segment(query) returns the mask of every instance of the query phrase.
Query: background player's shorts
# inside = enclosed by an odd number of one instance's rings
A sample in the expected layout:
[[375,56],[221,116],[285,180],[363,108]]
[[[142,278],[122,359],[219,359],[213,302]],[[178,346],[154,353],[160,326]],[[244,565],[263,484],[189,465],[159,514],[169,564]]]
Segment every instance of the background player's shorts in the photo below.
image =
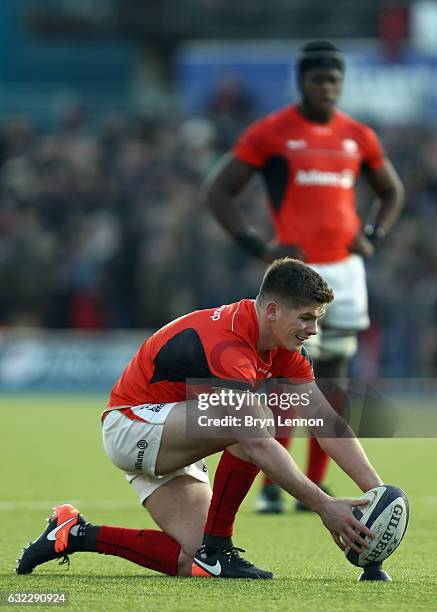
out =
[[114,465],[124,471],[127,479],[138,493],[141,503],[159,487],[180,475],[189,475],[198,480],[209,484],[209,478],[206,463],[202,460],[164,476],[156,475],[155,468],[165,422],[172,409],[178,409],[177,403],[167,403],[165,404],[148,404],[132,407],[132,413],[136,416],[147,421],[131,419],[118,410],[113,410],[108,413],[103,422],[103,443],[106,454]]
[[335,299],[329,306],[318,334],[305,343],[311,354],[316,359],[327,359],[338,356],[352,357],[356,352],[358,344],[355,332],[369,327],[368,301],[365,270],[363,260],[359,255],[353,254],[339,262],[324,264],[308,264],[315,270],[327,281],[334,291]]

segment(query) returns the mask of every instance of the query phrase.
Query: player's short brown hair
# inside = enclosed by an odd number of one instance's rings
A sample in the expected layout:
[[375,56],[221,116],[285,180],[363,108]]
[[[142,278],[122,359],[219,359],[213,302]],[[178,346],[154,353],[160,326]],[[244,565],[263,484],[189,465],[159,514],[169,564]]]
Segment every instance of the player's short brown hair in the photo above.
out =
[[264,303],[270,299],[276,299],[281,302],[290,307],[297,307],[306,306],[313,303],[328,304],[334,300],[334,293],[332,289],[322,277],[314,270],[301,261],[287,257],[275,260],[267,269],[264,275],[257,300]]

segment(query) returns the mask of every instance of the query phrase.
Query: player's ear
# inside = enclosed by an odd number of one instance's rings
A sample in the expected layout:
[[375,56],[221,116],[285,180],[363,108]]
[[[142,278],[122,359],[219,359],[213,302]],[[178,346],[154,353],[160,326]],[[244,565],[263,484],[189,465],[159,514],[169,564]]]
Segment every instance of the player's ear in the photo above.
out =
[[276,321],[278,314],[278,305],[276,302],[272,301],[267,303],[266,307],[266,311],[267,319],[272,322]]

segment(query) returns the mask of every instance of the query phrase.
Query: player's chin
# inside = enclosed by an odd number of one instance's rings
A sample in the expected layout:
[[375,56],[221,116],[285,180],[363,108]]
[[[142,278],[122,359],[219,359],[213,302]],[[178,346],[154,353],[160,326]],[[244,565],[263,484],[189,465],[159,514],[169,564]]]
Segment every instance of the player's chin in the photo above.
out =
[[329,99],[323,99],[319,100],[317,105],[318,107],[318,111],[322,113],[325,112],[332,112],[335,110],[336,102],[335,100]]
[[299,351],[303,344],[303,340],[301,340],[297,338],[293,338],[292,340],[286,348],[291,351]]

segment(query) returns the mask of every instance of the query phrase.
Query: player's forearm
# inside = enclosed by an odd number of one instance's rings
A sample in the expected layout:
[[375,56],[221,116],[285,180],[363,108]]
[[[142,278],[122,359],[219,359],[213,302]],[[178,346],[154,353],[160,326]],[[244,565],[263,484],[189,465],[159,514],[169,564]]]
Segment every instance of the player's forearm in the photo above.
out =
[[383,173],[382,180],[377,181],[374,185],[374,189],[380,200],[380,207],[376,216],[375,225],[379,226],[387,233],[395,223],[403,206],[405,198],[405,192],[404,187],[400,178],[389,160],[386,160],[385,169]]
[[321,446],[326,453],[331,456],[343,471],[349,475],[362,490],[366,491],[383,483],[369,461],[362,447],[349,426],[340,415],[336,413],[316,384],[314,382],[304,385],[299,385],[294,388],[302,398],[304,393],[311,396],[310,404],[306,406],[294,406],[299,416],[308,418],[321,419],[324,425],[320,428],[312,428],[312,434],[317,437]]
[[374,487],[381,485],[382,481],[368,459],[359,441],[354,437],[340,438],[318,438],[319,443],[322,448],[328,455],[332,457],[342,470],[352,478],[352,479],[360,488],[364,492]]
[[221,161],[206,180],[204,186],[205,197],[209,207],[218,221],[242,248],[255,257],[265,260],[267,245],[259,236],[255,230],[247,223],[237,203],[237,198],[256,171],[254,167],[239,160],[230,152]]
[[323,504],[329,498],[325,493],[304,475],[286,450],[273,438],[266,438],[254,441],[240,440],[240,443],[249,459],[254,463],[274,482],[294,497],[300,500],[307,507],[316,512],[320,512]]
[[387,233],[393,226],[397,220],[402,209],[404,198],[403,189],[401,185],[398,189],[395,189],[390,193],[381,198],[380,208],[375,220],[375,226],[381,227]]
[[369,183],[375,193],[379,199],[379,209],[375,219],[372,223],[382,229],[385,233],[390,230],[398,218],[404,202],[405,192],[402,182],[394,167],[389,159],[385,159],[383,166],[377,170],[371,171],[366,174]]
[[207,192],[207,202],[213,214],[226,231],[232,236],[235,241],[249,253],[256,257],[263,258],[267,247],[266,243],[261,239],[257,233],[245,220],[238,206],[234,197],[225,189],[218,184],[213,184]]
[[240,232],[245,229],[246,225],[241,212],[235,200],[235,196],[231,193],[217,181],[214,181],[205,187],[206,201],[212,213],[219,222],[232,236],[236,236]]

